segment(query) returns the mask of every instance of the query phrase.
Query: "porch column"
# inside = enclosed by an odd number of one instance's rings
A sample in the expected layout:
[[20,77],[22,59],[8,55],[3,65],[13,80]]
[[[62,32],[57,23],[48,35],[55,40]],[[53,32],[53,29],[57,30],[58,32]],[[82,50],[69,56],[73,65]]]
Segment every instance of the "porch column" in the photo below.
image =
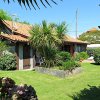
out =
[[33,50],[31,46],[30,48],[30,69],[34,68],[33,67]]
[[23,45],[19,45],[19,70],[22,70],[23,68]]

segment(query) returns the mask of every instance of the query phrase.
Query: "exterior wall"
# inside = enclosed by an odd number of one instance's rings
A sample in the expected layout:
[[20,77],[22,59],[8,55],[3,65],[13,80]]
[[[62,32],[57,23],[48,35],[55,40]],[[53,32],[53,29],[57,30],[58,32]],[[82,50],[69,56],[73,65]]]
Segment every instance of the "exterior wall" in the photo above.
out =
[[73,57],[75,53],[78,52],[86,51],[86,48],[87,44],[83,44],[71,43],[64,43],[63,48],[62,46],[62,50],[69,52]]
[[22,70],[23,68],[23,45],[19,45],[19,70]]
[[76,44],[75,48],[75,52],[81,52],[86,51],[86,46],[88,45],[84,44]]
[[30,47],[30,69],[33,69],[35,67],[36,63],[35,57],[35,53],[32,47]]
[[17,63],[16,68],[19,69],[19,45],[17,44],[16,43],[15,50],[16,61]]
[[16,43],[15,49],[15,53],[17,64],[17,66],[16,66],[18,70],[29,69],[33,69],[34,68],[36,64],[35,53],[33,49],[33,48],[26,44]]

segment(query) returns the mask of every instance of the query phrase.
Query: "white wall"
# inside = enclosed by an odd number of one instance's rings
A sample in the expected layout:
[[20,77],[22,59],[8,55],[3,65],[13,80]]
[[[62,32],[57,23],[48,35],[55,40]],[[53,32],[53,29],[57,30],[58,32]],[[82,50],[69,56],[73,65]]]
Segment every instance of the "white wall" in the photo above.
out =
[[30,47],[30,69],[34,69],[32,68],[34,67],[36,63],[35,58],[35,54],[34,56],[33,52],[34,54],[33,49],[34,48]]
[[22,70],[23,68],[23,45],[19,45],[19,70]]

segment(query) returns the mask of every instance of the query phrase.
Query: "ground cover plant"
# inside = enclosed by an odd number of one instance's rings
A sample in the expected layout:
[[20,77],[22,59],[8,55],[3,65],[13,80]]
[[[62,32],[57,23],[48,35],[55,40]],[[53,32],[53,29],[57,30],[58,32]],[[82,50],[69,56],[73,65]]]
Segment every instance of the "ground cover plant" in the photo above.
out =
[[36,93],[36,92],[32,86],[27,86],[27,84],[16,85],[14,80],[10,79],[12,78],[5,77],[7,78],[2,77],[1,79],[0,77],[0,100],[38,100]]
[[[16,83],[17,84],[23,83],[24,84],[32,85],[35,89],[38,96],[38,99],[41,100],[52,100],[50,99],[55,100],[80,100],[78,99],[74,99],[73,97],[74,95],[78,96],[77,95],[85,92],[80,92],[84,90],[90,90],[91,93],[94,92],[93,94],[95,98],[95,100],[100,100],[100,98],[96,96],[96,92],[94,91],[91,92],[91,87],[90,89],[89,85],[94,87],[94,86],[98,88],[98,87],[100,84],[100,69],[99,65],[92,64],[86,63],[82,63],[83,72],[79,74],[73,76],[67,77],[64,79],[59,78],[49,75],[42,74],[32,71],[0,71],[0,77],[9,77],[13,79]],[[88,98],[89,98],[92,96],[89,94]],[[95,89],[96,91],[99,89]],[[87,93],[86,91],[85,93]],[[87,98],[86,100],[88,100]],[[90,98],[89,100],[91,100]]]

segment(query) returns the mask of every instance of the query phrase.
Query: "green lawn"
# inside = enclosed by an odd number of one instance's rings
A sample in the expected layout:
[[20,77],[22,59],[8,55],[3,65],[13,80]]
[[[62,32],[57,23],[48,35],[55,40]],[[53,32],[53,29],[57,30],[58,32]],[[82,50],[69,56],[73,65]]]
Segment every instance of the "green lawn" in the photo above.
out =
[[[82,73],[63,79],[48,75],[42,74],[36,73],[38,72],[30,71],[0,71],[0,77],[9,77],[15,80],[17,84],[24,83],[29,84],[27,85],[32,85],[35,89],[37,93],[39,100],[78,100],[76,99],[72,99],[72,97],[70,96],[72,96],[76,93],[78,93],[85,88],[89,88],[88,85],[95,86],[99,86],[100,84],[100,66],[95,65],[87,63],[83,63],[82,66],[82,67],[84,71]],[[81,99],[84,100],[89,100],[87,99]],[[98,100],[100,100],[100,99],[97,99]],[[92,98],[91,100],[93,100]],[[95,100],[97,100],[95,99],[93,99]]]

